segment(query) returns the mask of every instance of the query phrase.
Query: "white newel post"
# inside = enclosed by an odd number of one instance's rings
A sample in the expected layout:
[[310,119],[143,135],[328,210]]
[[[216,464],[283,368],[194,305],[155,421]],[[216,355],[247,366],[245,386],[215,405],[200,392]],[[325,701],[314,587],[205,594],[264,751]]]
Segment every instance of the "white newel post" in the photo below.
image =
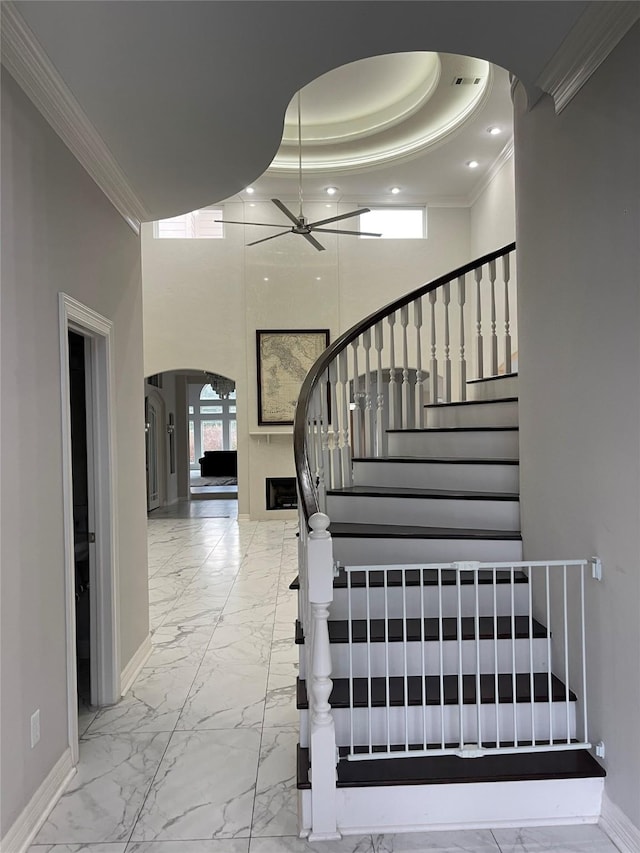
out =
[[330,677],[332,668],[328,627],[329,608],[333,598],[333,557],[331,536],[328,530],[330,518],[322,513],[316,513],[308,520],[311,530],[308,540],[308,583],[311,614],[311,665],[308,689],[310,728],[311,829],[308,840],[328,840],[342,838],[337,829],[336,800],[336,766],[337,758],[334,720],[329,700],[333,685]]

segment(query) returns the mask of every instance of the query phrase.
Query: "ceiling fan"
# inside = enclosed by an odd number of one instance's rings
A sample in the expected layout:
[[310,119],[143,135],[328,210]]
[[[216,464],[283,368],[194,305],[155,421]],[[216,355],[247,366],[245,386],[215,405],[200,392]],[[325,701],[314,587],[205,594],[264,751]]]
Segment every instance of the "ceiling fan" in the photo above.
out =
[[[297,217],[280,199],[270,199],[285,215],[294,225],[268,237],[250,242],[247,246],[256,245],[290,233],[301,235],[320,252],[326,248],[313,236],[312,232],[374,237],[381,237],[379,233],[356,231],[321,227],[326,225],[369,212],[369,208],[363,208],[339,215],[309,223],[303,214],[302,171],[302,144],[301,123],[300,92],[298,92],[297,104],[298,124],[298,178],[299,200],[299,213]],[[214,221],[226,224],[234,224],[253,225],[269,227],[282,227],[282,223],[244,222],[220,219]]]

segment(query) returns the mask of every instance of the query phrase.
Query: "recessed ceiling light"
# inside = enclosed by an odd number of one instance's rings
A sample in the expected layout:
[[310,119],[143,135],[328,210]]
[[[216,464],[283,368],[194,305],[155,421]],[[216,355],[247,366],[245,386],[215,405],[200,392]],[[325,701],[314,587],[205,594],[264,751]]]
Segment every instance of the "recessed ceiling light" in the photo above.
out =
[[269,277],[265,277],[264,276],[263,281],[267,282],[269,281]]
[[317,281],[321,281],[321,276],[316,276],[315,280]]
[[401,192],[401,188],[396,186],[395,186],[391,188],[390,192],[395,195],[395,194],[399,194]]
[[473,169],[477,168],[479,166],[479,162],[475,160],[470,160],[469,162],[468,160],[466,164],[469,168]]
[[338,191],[337,187],[331,186],[326,188],[326,193],[329,195],[335,195]]
[[253,208],[255,208],[256,204],[255,206],[255,203],[250,203],[249,206]]
[[501,128],[500,128],[496,126],[492,126],[488,128],[487,127],[487,132],[491,135],[498,135],[502,132]]
[[325,207],[330,209],[331,207],[332,209],[332,205],[330,203],[326,203],[325,206]]
[[245,192],[249,194],[253,194],[255,191],[256,190],[252,187],[247,187],[245,190]]

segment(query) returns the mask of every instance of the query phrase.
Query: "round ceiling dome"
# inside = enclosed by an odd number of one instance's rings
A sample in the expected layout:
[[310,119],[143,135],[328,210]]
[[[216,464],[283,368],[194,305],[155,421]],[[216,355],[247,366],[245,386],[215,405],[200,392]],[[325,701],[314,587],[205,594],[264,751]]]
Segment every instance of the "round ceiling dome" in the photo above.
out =
[[[379,56],[353,63],[331,71],[312,82],[301,91],[301,99],[305,141],[323,144],[366,136],[401,122],[416,111],[428,100],[439,80],[441,66],[437,53],[410,53]],[[298,144],[297,97],[286,111],[283,142]]]
[[[437,143],[460,127],[481,105],[490,90],[491,72],[489,62],[468,57],[428,52],[412,52],[378,56],[351,63],[326,73],[302,89],[300,93],[303,168],[307,171],[347,171],[365,168],[394,159],[410,157]],[[287,109],[281,146],[269,169],[274,173],[288,173],[298,169],[298,99],[297,95]]]

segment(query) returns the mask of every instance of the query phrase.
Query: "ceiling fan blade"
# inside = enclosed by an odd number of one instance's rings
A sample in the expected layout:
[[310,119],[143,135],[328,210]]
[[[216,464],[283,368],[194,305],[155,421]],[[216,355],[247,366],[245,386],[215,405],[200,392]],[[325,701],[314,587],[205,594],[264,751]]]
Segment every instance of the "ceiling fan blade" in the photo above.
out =
[[222,219],[218,220],[213,220],[218,223],[231,224],[254,225],[272,227],[282,227],[284,223],[271,223],[255,222],[241,221],[225,220]]
[[319,251],[324,251],[325,247],[320,244],[314,237],[307,233],[303,233],[302,236],[309,242]]
[[260,239],[246,244],[248,246],[252,246],[275,238],[286,234],[291,233],[291,228],[286,230],[278,233],[265,238]]
[[292,221],[295,225],[299,225],[300,221],[282,202],[278,199],[271,199],[272,202]]
[[331,229],[319,228],[313,227],[313,231],[324,233],[329,233],[351,235],[361,236],[376,237],[382,237],[381,233],[366,232],[358,231],[335,229]]
[[365,213],[370,212],[370,209],[366,208],[362,208],[343,214],[325,219],[314,222],[308,224],[313,227],[326,224],[344,219],[349,218]]

